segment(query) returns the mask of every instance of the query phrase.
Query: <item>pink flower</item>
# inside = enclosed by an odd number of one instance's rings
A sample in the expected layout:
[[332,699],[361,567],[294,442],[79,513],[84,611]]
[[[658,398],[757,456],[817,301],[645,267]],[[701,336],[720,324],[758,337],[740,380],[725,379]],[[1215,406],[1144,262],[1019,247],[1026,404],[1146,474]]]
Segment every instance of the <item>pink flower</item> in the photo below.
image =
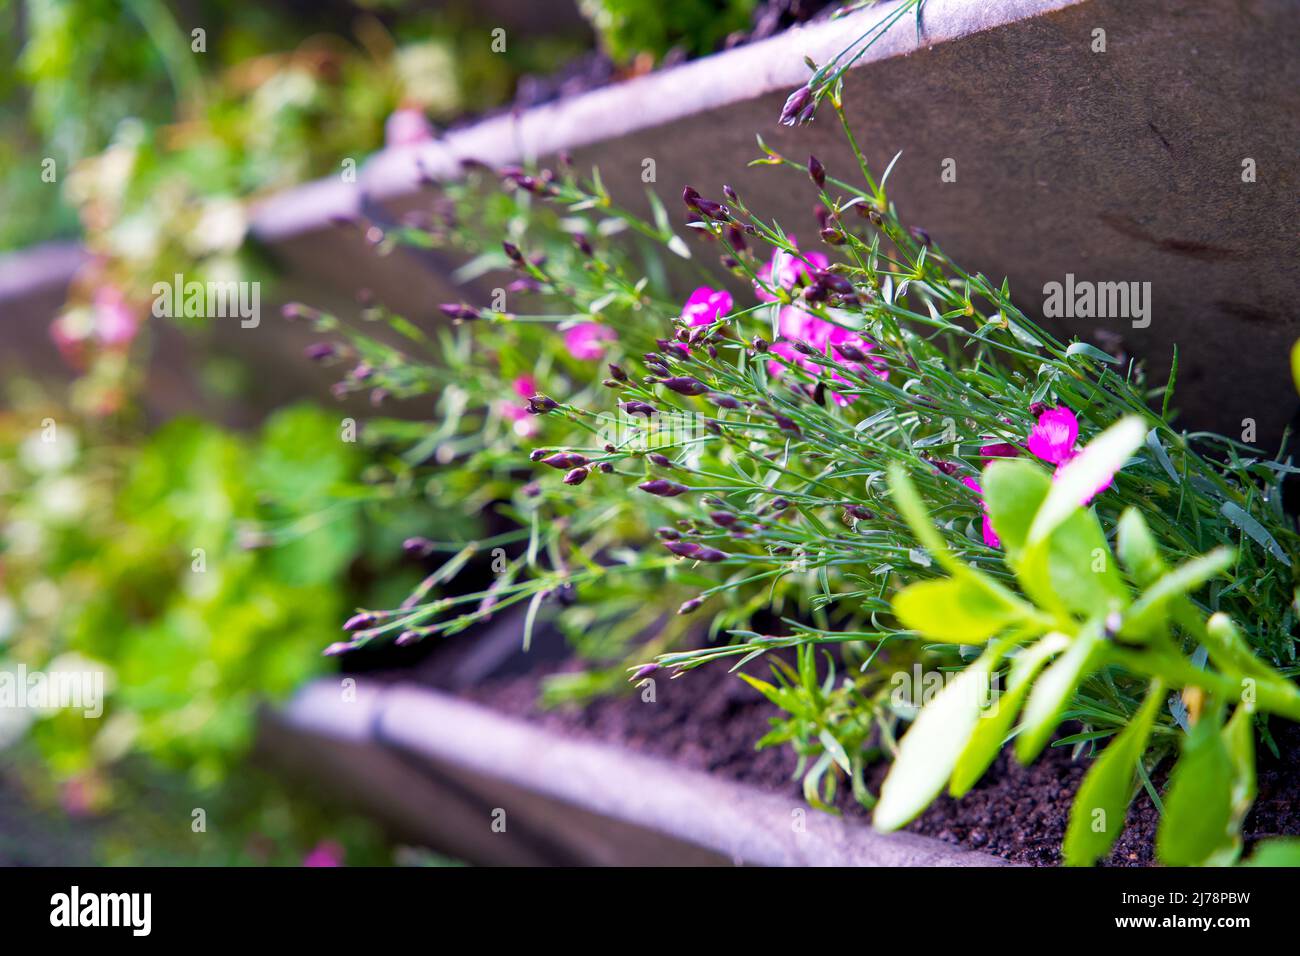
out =
[[710,324],[732,309],[733,300],[730,294],[724,291],[703,286],[694,290],[683,307],[682,316],[689,326],[700,326]]
[[615,332],[607,326],[592,321],[575,325],[566,331],[564,339],[566,348],[574,358],[587,361],[597,360],[604,354],[605,348],[604,343],[616,338]]
[[322,840],[303,858],[302,866],[307,867],[323,868],[328,867],[339,867],[344,865],[345,852],[343,847],[337,842],[330,840]]
[[1017,446],[1006,443],[992,443],[981,447],[980,454],[985,460],[999,458],[1013,458],[1018,457],[1020,450]]
[[1029,434],[1027,444],[1031,453],[1048,463],[1061,465],[1073,458],[1076,453],[1075,448],[1079,431],[1078,419],[1069,408],[1063,406],[1045,411],[1038,418],[1037,422]]
[[128,344],[134,337],[138,328],[138,318],[126,302],[120,290],[113,286],[106,285],[98,288],[94,296],[94,304],[95,334],[103,344],[111,346]]
[[385,123],[385,145],[391,147],[407,146],[429,141],[435,138],[434,130],[424,113],[419,109],[404,107],[395,110],[389,115]]
[[[535,418],[528,411],[526,405],[508,401],[499,403],[499,410],[502,417],[513,423],[514,431],[523,438],[537,434],[539,429]],[[529,374],[515,378],[510,386],[515,396],[525,401],[539,392],[535,381]]]
[[[779,340],[770,346],[770,351],[816,374],[823,368],[794,348],[792,342],[804,342],[823,354],[829,346],[843,365],[858,371],[865,365],[871,373],[882,379],[888,378],[888,369],[883,360],[869,354],[875,348],[873,343],[851,331],[826,321],[793,306],[784,306],[778,316],[778,330],[785,341]],[[841,406],[849,405],[853,399],[838,393],[832,393],[832,399]],[[769,375],[778,376],[784,369],[780,363],[773,361],[768,364]],[[850,359],[841,352],[841,347],[854,355],[862,354],[865,358],[865,363]],[[838,372],[831,372],[831,379],[848,385],[853,384]]]
[[[1077,417],[1068,407],[1063,406],[1042,412],[1028,437],[1027,445],[1030,451],[1044,461],[1058,466],[1053,479],[1060,475],[1061,469],[1076,457],[1080,450],[1077,446],[1079,427]],[[1108,476],[1081,500],[1080,504],[1085,507],[1099,494],[1113,486],[1113,474]]]
[[[829,266],[829,261],[824,254],[817,252],[801,253],[802,258],[791,254],[781,249],[775,249],[769,263],[761,267],[757,273],[757,278],[761,282],[755,282],[756,295],[760,300],[769,302],[777,301],[777,297],[768,291],[764,286],[776,285],[787,290],[793,289],[802,279],[810,276],[812,271],[824,269]],[[797,250],[797,239],[792,235],[787,238]]]
[[984,543],[990,548],[1001,548],[1001,541],[993,527],[982,494],[982,487],[976,479],[969,477],[963,477],[962,482],[975,493],[982,509],[982,525],[981,530]]

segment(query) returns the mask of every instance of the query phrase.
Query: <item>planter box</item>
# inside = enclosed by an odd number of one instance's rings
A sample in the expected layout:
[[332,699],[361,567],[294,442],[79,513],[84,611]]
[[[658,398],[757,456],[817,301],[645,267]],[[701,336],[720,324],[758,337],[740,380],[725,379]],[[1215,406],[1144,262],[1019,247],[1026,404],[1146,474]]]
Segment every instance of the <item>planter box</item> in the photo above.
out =
[[[926,0],[920,37],[911,19],[899,23],[850,71],[845,99],[868,158],[879,172],[902,149],[889,185],[906,221],[924,227],[958,263],[996,278],[1006,275],[1021,306],[1034,313],[1049,281],[1151,282],[1150,326],[1139,329],[1123,318],[1060,320],[1060,331],[1095,339],[1098,330],[1121,335],[1126,351],[1149,360],[1155,382],[1161,381],[1176,342],[1180,353],[1178,405],[1190,426],[1238,433],[1245,418],[1256,420],[1261,445],[1273,444],[1296,408],[1285,355],[1300,326],[1287,304],[1300,282],[1294,227],[1295,144],[1300,134],[1300,19],[1286,0],[1208,0],[1189,10],[1175,0],[1137,4],[1120,0]],[[654,159],[657,187],[667,200],[686,182],[715,195],[725,180],[791,231],[813,237],[812,191],[781,172],[744,167],[756,154],[754,133],[796,158],[815,152],[832,173],[852,178],[852,160],[827,109],[813,126],[792,131],[775,125],[783,98],[806,79],[805,54],[823,63],[894,8],[887,2],[841,19],[792,29],[779,36],[515,115],[498,116],[426,145],[382,152],[363,165],[357,184],[329,178],[263,201],[252,229],[293,275],[285,295],[328,305],[367,287],[416,320],[436,319],[435,303],[467,294],[449,284],[453,262],[438,254],[403,249],[381,260],[339,218],[368,217],[382,223],[419,204],[418,171],[455,177],[464,158],[500,164],[571,150],[582,164],[597,164],[615,197],[632,206],[644,205],[643,161]],[[281,370],[269,380],[291,387],[313,379],[284,375],[303,333],[282,344],[273,331],[254,348],[239,340],[230,346]],[[1241,181],[1246,159],[1254,160],[1257,182]],[[955,163],[956,182],[942,181],[946,159]],[[1106,52],[1094,52],[1095,30],[1105,31]],[[1223,357],[1232,356],[1230,388]]]
[[527,865],[704,865],[1001,866],[1003,860],[909,833],[880,835],[863,823],[811,810],[795,799],[761,791],[602,744],[568,739],[435,690],[410,684],[358,684],[355,699],[346,700],[339,679],[323,679],[304,688],[285,709],[267,714],[259,741],[260,754],[294,774],[306,776],[383,820],[395,834],[473,863]]

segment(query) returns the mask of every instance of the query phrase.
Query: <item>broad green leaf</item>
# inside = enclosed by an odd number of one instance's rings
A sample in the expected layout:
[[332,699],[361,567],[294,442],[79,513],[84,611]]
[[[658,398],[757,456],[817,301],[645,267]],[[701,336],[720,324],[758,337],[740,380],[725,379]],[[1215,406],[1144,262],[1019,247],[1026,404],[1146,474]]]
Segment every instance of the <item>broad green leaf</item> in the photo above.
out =
[[1244,865],[1252,867],[1300,867],[1300,839],[1292,838],[1277,838],[1262,842]]
[[1045,499],[1052,484],[1050,477],[1043,469],[1027,460],[1004,460],[991,462],[984,470],[981,477],[982,494],[993,525],[1009,556],[1013,557],[1023,548],[1034,517]]
[[1233,767],[1218,722],[1212,714],[1204,714],[1184,740],[1182,755],[1172,773],[1156,841],[1157,857],[1166,864],[1176,866],[1191,866],[1203,864],[1213,855],[1229,847],[1232,839],[1229,831],[1232,809]]
[[1205,625],[1205,643],[1211,658],[1220,669],[1230,672],[1235,671],[1273,681],[1282,677],[1259,659],[1231,619],[1221,611],[1211,615]]
[[1120,575],[1100,524],[1093,511],[1079,509],[1067,517],[1048,538],[1026,547],[1016,571],[1021,585],[1040,605],[1082,617],[1095,616],[1125,607],[1130,601],[1130,591]]
[[1242,845],[1241,827],[1254,802],[1257,790],[1255,768],[1253,709],[1243,705],[1237,707],[1224,728],[1222,735],[1225,749],[1232,767],[1232,783],[1230,793],[1230,814],[1228,824],[1229,847],[1211,856],[1212,862],[1217,865],[1233,865],[1239,860]]
[[1145,429],[1140,419],[1129,415],[1101,433],[1056,474],[1046,498],[1032,522],[1027,539],[1028,545],[1043,540],[1089,497],[1115,475],[1141,445],[1145,436]]
[[1119,559],[1137,585],[1144,588],[1152,585],[1166,570],[1166,565],[1160,554],[1159,548],[1141,512],[1130,506],[1123,512],[1117,526],[1117,548]]
[[1061,634],[1053,633],[1045,636],[1030,647],[1023,650],[1014,660],[1008,676],[1008,687],[992,705],[983,712],[969,742],[962,752],[954,768],[949,787],[950,794],[955,797],[962,797],[978,782],[996,757],[1011,730],[1014,721],[1033,684],[1034,679],[1052,656],[1068,646],[1068,638]]
[[1020,733],[1016,740],[1016,755],[1021,764],[1028,764],[1038,755],[1050,739],[1076,688],[1087,676],[1103,643],[1100,623],[1094,619],[1081,628],[1065,651],[1043,674],[1036,682],[1026,705]]
[[928,704],[923,707],[912,726],[900,742],[898,753],[882,786],[880,797],[873,816],[873,826],[883,832],[897,830],[912,820],[940,793],[969,737],[979,720],[981,705],[981,682],[987,680],[994,658],[994,653],[987,652],[955,678]]
[[1109,852],[1124,826],[1128,807],[1133,794],[1135,773],[1146,746],[1164,691],[1163,684],[1158,679],[1152,683],[1141,709],[1089,769],[1076,795],[1063,847],[1065,863],[1071,866],[1090,866]]
[[915,583],[905,588],[894,597],[892,604],[895,613],[904,626],[928,637],[960,643],[976,643],[983,642],[1024,616],[1019,606],[983,584],[974,574]]

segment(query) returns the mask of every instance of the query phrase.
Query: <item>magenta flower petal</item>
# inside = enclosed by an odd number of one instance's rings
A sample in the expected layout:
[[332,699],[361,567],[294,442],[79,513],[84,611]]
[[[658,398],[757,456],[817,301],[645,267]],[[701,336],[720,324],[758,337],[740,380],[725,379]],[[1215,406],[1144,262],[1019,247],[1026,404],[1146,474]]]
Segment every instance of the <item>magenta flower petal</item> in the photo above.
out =
[[991,548],[1001,548],[1002,542],[993,527],[989,516],[986,512],[982,518],[982,535],[984,543]]
[[985,459],[1006,458],[1013,458],[1018,457],[1020,450],[1017,446],[1007,443],[993,443],[981,447],[980,452],[981,457]]
[[1031,453],[1048,463],[1061,465],[1074,456],[1079,430],[1078,420],[1069,408],[1062,406],[1042,413],[1028,436],[1027,445]]
[[683,306],[682,316],[689,326],[698,326],[711,324],[721,316],[729,312],[733,306],[733,300],[730,294],[722,290],[715,290],[705,285],[694,290]]
[[589,361],[599,359],[605,351],[605,343],[616,338],[615,332],[607,326],[592,321],[576,325],[567,330],[564,337],[565,346],[572,356],[580,360]]

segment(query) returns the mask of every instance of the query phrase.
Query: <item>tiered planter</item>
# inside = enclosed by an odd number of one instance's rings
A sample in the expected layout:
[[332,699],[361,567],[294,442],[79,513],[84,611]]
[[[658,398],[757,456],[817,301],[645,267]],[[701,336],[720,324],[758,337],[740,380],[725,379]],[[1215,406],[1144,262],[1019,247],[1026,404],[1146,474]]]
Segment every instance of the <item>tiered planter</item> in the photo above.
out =
[[[911,21],[899,25],[853,67],[844,96],[858,136],[877,172],[901,149],[889,187],[906,220],[926,229],[956,261],[995,277],[1007,276],[1019,304],[1035,313],[1045,284],[1066,279],[1151,282],[1154,304],[1149,328],[1116,318],[1057,322],[1065,334],[1118,333],[1126,353],[1148,359],[1158,382],[1176,341],[1180,358],[1178,404],[1190,425],[1236,433],[1251,418],[1267,446],[1294,413],[1285,356],[1300,327],[1287,305],[1300,280],[1295,244],[1295,143],[1300,137],[1300,20],[1287,0],[1209,0],[1190,9],[1172,0],[1138,4],[1117,0],[927,0],[920,35]],[[347,790],[405,835],[468,860],[493,863],[588,862],[842,863],[979,865],[998,861],[911,835],[879,836],[863,825],[808,812],[803,832],[791,826],[793,802],[602,745],[563,739],[424,687],[361,683],[356,701],[344,701],[337,679],[306,687],[288,708],[268,715],[263,746],[278,759]],[[748,168],[758,131],[772,148],[801,159],[814,152],[834,175],[853,180],[853,161],[827,108],[810,128],[786,129],[775,124],[784,97],[807,78],[804,55],[824,63],[893,7],[889,3],[524,113],[494,118],[430,144],[383,152],[364,165],[357,184],[330,179],[288,191],[261,204],[252,231],[287,267],[295,295],[317,304],[368,287],[419,322],[435,319],[436,302],[469,296],[449,283],[452,262],[437,254],[401,250],[379,259],[343,219],[388,222],[421,203],[419,176],[456,177],[464,159],[500,164],[571,151],[582,165],[598,165],[615,198],[634,206],[643,203],[645,160],[654,160],[655,186],[667,201],[687,182],[714,196],[725,181],[787,230],[814,239],[813,192],[789,172]],[[253,348],[283,372],[294,370],[299,339],[250,338]],[[5,320],[37,321],[43,307],[0,282]],[[490,827],[495,807],[507,812],[504,834]],[[1241,180],[1246,159],[1254,160],[1256,182]],[[48,299],[59,278],[46,276],[39,289]],[[280,374],[285,387],[308,381]]]

